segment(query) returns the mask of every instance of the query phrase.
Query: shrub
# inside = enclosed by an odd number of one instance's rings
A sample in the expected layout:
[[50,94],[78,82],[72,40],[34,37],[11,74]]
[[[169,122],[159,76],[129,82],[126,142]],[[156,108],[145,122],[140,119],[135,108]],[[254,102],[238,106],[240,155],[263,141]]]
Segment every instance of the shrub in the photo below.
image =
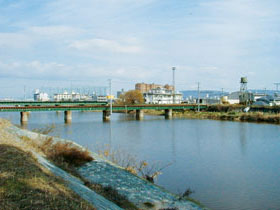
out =
[[80,166],[87,162],[89,162],[93,160],[93,159],[88,150],[85,150],[69,142],[59,142],[53,143],[53,139],[51,138],[47,138],[41,146],[42,151],[46,154],[47,158],[55,162],[64,162],[70,165],[76,166]]

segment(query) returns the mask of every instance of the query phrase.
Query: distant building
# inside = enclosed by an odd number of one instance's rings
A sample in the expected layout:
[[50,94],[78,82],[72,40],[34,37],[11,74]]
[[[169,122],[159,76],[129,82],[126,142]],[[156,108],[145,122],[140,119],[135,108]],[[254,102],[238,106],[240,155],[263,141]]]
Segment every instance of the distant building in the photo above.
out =
[[174,90],[173,86],[167,84],[163,86],[164,85],[153,84],[155,83],[150,84],[142,83],[138,83],[136,84],[135,85],[135,90],[139,90],[142,93],[146,93],[153,89],[161,88],[165,88],[167,90]]
[[[200,98],[199,101],[199,103],[204,105],[211,104],[219,104],[220,103],[220,99],[208,98]],[[198,99],[197,98],[195,102],[198,103]]]
[[[108,102],[109,97],[105,96],[103,96],[93,95],[92,98],[93,101],[100,102]],[[113,100],[113,97],[112,98]]]
[[243,92],[245,93],[240,93],[239,98],[239,103],[242,104],[247,104],[245,105],[252,104],[254,101],[254,94],[250,92]]
[[222,99],[223,102],[228,102],[230,104],[239,104],[240,100],[239,101],[240,92],[238,91],[230,93],[228,96],[223,96]]
[[262,98],[268,95],[264,93],[253,93],[254,95],[254,101],[257,101],[257,99]]
[[49,98],[47,93],[43,93],[41,92],[37,89],[36,91],[35,89],[34,97],[34,101],[49,101]]
[[[165,88],[161,88],[157,87],[159,88],[149,90],[148,92],[143,94],[145,101],[146,104],[173,104],[173,103],[177,104],[181,104],[183,100],[183,95],[177,91],[174,95],[172,90],[168,90]],[[174,96],[174,100],[173,102],[173,98]]]
[[256,99],[256,102],[253,103],[253,105],[270,106],[273,106],[280,105],[280,97],[276,96],[266,95],[266,96]]
[[55,101],[71,101],[72,99],[72,94],[70,94],[66,91],[62,92],[64,93],[58,93],[54,94],[54,97],[53,97]]
[[125,93],[124,89],[123,88],[121,91],[117,91],[117,98],[121,98],[119,97]]

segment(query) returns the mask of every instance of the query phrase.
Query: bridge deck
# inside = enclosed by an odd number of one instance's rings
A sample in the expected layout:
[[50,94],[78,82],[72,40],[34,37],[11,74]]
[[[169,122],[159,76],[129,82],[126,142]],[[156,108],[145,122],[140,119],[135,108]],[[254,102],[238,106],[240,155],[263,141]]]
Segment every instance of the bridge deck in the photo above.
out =
[[[40,105],[42,106],[10,106],[0,107],[0,112],[16,112],[37,111],[99,111],[110,110],[110,106],[108,105],[71,105],[65,106],[67,105],[55,106],[52,105],[48,106],[44,105],[44,106]],[[143,110],[147,109],[145,110],[151,109],[156,110],[175,109],[180,110],[178,109],[185,110],[183,109],[193,110],[197,109],[197,105],[191,104],[170,104],[166,105],[130,105],[124,106],[126,105],[119,106],[121,105],[116,105],[112,106],[112,110],[114,111],[118,111]],[[208,106],[204,105],[200,105],[200,109],[204,109]]]
[[105,105],[108,103],[106,102],[87,101],[0,101],[0,105],[9,106],[30,106],[34,105],[39,106],[59,105]]

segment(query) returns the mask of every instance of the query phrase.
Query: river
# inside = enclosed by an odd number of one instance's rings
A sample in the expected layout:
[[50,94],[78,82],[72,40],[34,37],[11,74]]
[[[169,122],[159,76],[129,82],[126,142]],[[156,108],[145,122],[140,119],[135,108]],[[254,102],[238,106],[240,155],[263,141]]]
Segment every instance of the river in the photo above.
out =
[[[108,144],[115,148],[120,148],[130,154],[136,155],[139,160],[145,160],[149,163],[158,162],[163,165],[171,163],[156,180],[156,184],[162,186],[175,193],[182,193],[188,188],[196,191],[190,196],[198,200],[208,208],[220,210],[225,209],[230,210],[251,209],[280,209],[280,125],[219,121],[212,120],[180,119],[165,120],[163,116],[145,116],[144,121],[136,121],[133,116],[124,114],[113,114],[111,121],[106,123],[102,121],[102,113],[96,112],[73,112],[73,120],[71,125],[64,124],[64,113],[48,112],[33,112],[30,116],[27,128],[30,129],[43,127],[55,123],[55,130],[49,135],[55,135],[72,140],[94,151],[101,145]],[[14,124],[19,124],[19,113],[0,113],[0,118],[10,119]]]

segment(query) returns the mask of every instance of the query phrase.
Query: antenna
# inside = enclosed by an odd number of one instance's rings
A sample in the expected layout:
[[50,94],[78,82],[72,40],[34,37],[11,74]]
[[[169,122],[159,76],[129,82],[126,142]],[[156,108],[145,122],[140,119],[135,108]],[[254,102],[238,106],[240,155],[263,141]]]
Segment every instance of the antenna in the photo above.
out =
[[173,75],[173,104],[175,104],[175,73],[176,67],[172,67]]
[[198,92],[198,112],[200,112],[200,82],[198,82],[198,88],[197,86],[198,90],[197,88]]
[[109,79],[109,83],[110,95],[110,115],[112,115],[112,79]]

